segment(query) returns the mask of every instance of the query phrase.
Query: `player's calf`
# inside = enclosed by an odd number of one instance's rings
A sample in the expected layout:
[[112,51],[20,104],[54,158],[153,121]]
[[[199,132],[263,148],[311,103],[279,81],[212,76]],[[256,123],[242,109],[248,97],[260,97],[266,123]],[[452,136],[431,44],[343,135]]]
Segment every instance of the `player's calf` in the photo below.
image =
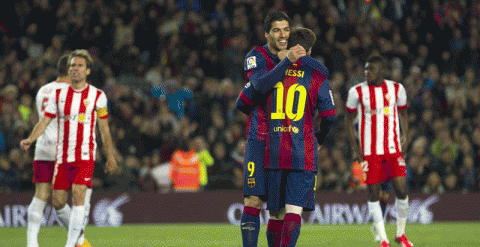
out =
[[267,228],[266,232],[268,245],[270,247],[279,247],[281,243],[283,226],[284,222],[285,212],[285,208],[281,210],[269,210],[270,218],[267,224]]
[[258,237],[260,229],[260,221],[259,217],[260,213],[260,209],[248,206],[245,206],[242,214],[241,223],[242,242],[244,247],[256,247],[258,243]]

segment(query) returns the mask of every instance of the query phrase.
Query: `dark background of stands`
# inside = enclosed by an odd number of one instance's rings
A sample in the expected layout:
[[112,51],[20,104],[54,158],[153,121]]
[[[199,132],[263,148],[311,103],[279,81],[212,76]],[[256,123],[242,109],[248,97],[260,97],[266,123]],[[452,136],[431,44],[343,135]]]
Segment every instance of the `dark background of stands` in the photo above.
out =
[[[378,1],[342,0],[305,1],[295,0],[230,0],[210,1],[188,0],[113,0],[19,0],[2,3],[0,18],[0,163],[0,193],[31,190],[33,148],[28,154],[19,150],[19,140],[26,137],[38,120],[34,104],[34,97],[41,86],[55,79],[55,64],[63,53],[77,49],[88,49],[95,59],[89,82],[105,91],[109,100],[110,124],[121,169],[119,173],[108,177],[103,173],[104,156],[98,151],[94,180],[95,190],[161,191],[148,171],[168,161],[173,150],[181,144],[202,137],[216,162],[208,169],[209,183],[204,190],[241,189],[242,183],[243,156],[246,117],[234,109],[235,100],[243,85],[243,59],[252,47],[265,44],[262,22],[268,10],[283,10],[293,19],[292,26],[311,28],[318,37],[312,54],[330,69],[330,81],[337,108],[338,122],[320,153],[319,190],[351,191],[350,154],[343,121],[346,95],[350,86],[363,81],[364,60],[374,52],[379,52],[389,60],[388,78],[402,83],[407,90],[410,120],[409,145],[404,147],[407,163],[410,190],[428,193],[451,191],[467,192],[480,190],[480,86],[478,82],[480,47],[480,0],[439,1],[383,0]],[[168,90],[175,98],[156,97],[159,90]]]

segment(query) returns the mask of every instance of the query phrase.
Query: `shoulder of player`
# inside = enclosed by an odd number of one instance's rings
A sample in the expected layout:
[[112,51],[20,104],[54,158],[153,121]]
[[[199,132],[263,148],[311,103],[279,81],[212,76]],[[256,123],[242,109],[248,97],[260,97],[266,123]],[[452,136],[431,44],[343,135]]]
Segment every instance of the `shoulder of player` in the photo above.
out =
[[385,83],[388,85],[386,86],[397,87],[400,89],[405,90],[403,84],[392,80],[389,80],[385,79]]
[[46,95],[50,94],[57,89],[61,88],[63,83],[56,82],[55,80],[44,85],[38,90],[37,95],[44,94],[42,95]]
[[300,59],[303,61],[302,68],[302,69],[309,68],[315,71],[319,71],[318,72],[326,77],[330,76],[329,75],[329,70],[319,61],[314,58],[309,56],[305,56],[305,57]]
[[365,86],[369,86],[368,85],[366,81],[362,82],[361,82],[357,84],[356,84],[350,88],[351,91],[356,90],[361,87]]
[[89,84],[90,89],[88,90],[91,90],[100,94],[105,94],[105,92],[103,90],[96,87],[91,84]]
[[247,59],[251,57],[265,57],[264,53],[266,52],[264,47],[260,46],[256,46],[258,47],[254,47],[245,57],[245,59]]
[[392,85],[399,84],[401,84],[397,82],[392,80],[386,79],[385,78],[385,83],[388,84]]

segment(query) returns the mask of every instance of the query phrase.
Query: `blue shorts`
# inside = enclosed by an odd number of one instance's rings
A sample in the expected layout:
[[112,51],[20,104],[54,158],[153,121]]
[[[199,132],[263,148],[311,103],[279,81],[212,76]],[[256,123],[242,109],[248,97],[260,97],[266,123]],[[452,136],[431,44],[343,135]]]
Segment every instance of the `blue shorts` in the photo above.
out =
[[254,195],[262,197],[261,199],[265,201],[264,197],[266,194],[265,189],[264,166],[265,144],[265,140],[260,140],[248,139],[246,145],[245,155],[244,174],[244,196],[247,197],[251,195]]
[[266,169],[266,178],[268,202],[267,203],[267,210],[279,210],[284,208],[286,204],[303,207],[303,211],[313,211],[315,208],[315,193],[316,173],[311,171],[276,169]]

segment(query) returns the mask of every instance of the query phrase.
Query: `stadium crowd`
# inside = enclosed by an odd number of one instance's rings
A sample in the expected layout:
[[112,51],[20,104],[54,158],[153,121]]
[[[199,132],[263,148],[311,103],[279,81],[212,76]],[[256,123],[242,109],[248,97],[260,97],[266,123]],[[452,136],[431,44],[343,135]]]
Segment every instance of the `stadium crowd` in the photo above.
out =
[[373,52],[379,52],[389,60],[388,78],[402,83],[407,90],[410,121],[409,145],[403,148],[406,156],[410,190],[427,193],[480,190],[480,84],[478,78],[480,51],[480,0],[439,1],[387,0],[371,1],[345,0],[220,0],[216,1],[176,0],[23,0],[5,4],[2,11],[14,12],[17,18],[0,23],[2,42],[0,70],[0,191],[32,190],[32,152],[26,153],[19,149],[19,141],[28,135],[38,120],[34,100],[39,87],[55,79],[55,64],[63,53],[76,49],[88,49],[95,59],[89,82],[105,91],[109,100],[110,124],[120,168],[117,174],[106,177],[102,152],[98,152],[93,184],[95,189],[116,190],[168,191],[164,176],[168,169],[155,169],[165,166],[174,150],[184,142],[198,152],[209,151],[215,162],[207,168],[209,182],[203,189],[242,189],[246,116],[235,110],[235,100],[243,85],[243,59],[252,47],[265,44],[262,20],[270,9],[284,10],[292,19],[292,27],[310,27],[318,37],[312,54],[330,69],[330,82],[336,105],[338,120],[319,156],[319,190],[352,191],[351,161],[343,118],[348,87],[364,80],[364,60]]

